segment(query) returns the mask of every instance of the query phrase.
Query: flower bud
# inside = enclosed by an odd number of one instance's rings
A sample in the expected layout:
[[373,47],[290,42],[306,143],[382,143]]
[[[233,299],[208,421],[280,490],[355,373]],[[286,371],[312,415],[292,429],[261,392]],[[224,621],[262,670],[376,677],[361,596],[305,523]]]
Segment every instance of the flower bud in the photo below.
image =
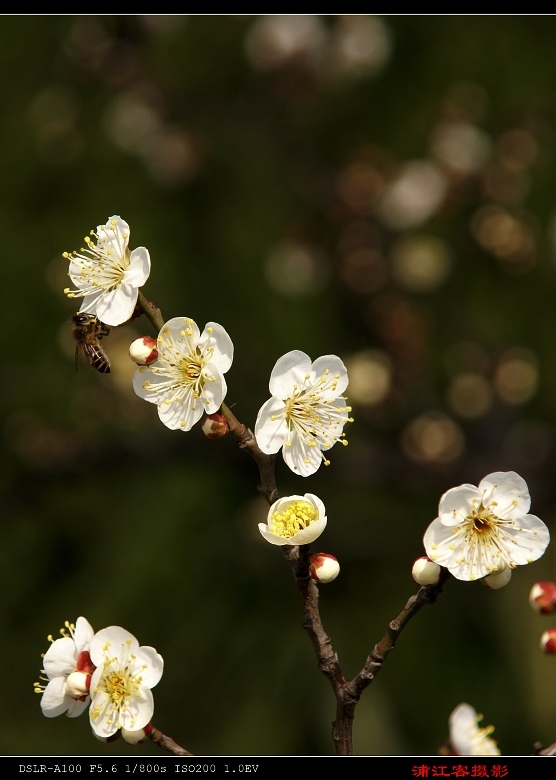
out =
[[421,586],[430,586],[435,585],[439,582],[441,573],[441,567],[432,561],[426,555],[416,560],[412,568],[412,575],[414,580]]
[[157,342],[155,338],[148,336],[144,336],[133,341],[129,349],[130,358],[138,365],[148,365],[158,359]]
[[550,614],[556,611],[556,584],[551,582],[542,581],[534,584],[529,595],[529,601],[532,608],[542,614]]
[[134,745],[143,744],[153,731],[152,725],[149,722],[144,728],[132,731],[124,728],[121,729],[121,735],[127,743]]
[[309,555],[309,570],[311,575],[314,580],[322,584],[331,582],[337,577],[340,571],[340,566],[337,560],[333,555],[326,553],[318,553]]
[[498,571],[493,572],[486,576],[482,580],[483,584],[487,587],[494,590],[502,588],[509,583],[513,572],[509,566],[506,566]]
[[89,694],[91,675],[80,671],[74,671],[67,676],[64,686],[64,694],[73,699],[79,699],[83,700]]
[[204,433],[208,438],[213,439],[220,438],[226,435],[230,431],[227,421],[223,415],[216,413],[207,416],[202,424],[202,429]]
[[542,634],[540,642],[540,646],[544,653],[549,654],[556,654],[556,628],[550,628]]

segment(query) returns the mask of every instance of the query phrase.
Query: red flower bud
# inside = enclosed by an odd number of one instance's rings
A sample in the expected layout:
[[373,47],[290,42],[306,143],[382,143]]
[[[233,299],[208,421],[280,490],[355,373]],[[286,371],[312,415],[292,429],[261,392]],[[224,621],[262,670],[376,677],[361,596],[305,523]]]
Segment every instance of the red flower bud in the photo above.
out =
[[338,575],[340,571],[340,566],[337,560],[333,555],[326,553],[318,553],[309,555],[309,570],[312,577],[315,581],[323,584],[333,581]]
[[542,614],[550,614],[556,611],[556,584],[551,582],[541,581],[534,584],[529,595],[529,601],[532,608]]
[[129,349],[129,354],[132,360],[138,365],[148,365],[157,360],[158,356],[157,346],[157,342],[155,338],[148,336],[144,336],[133,341]]
[[556,628],[550,628],[542,634],[540,642],[540,646],[544,653],[549,654],[556,654]]
[[230,430],[226,419],[220,414],[216,413],[207,416],[202,424],[202,429],[204,433],[208,438],[213,439],[220,438],[226,435]]

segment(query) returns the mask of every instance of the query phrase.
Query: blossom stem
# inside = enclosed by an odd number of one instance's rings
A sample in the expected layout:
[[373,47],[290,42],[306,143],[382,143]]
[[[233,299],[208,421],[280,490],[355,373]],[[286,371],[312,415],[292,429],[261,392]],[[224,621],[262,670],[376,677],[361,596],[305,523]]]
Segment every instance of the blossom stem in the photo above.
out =
[[152,323],[158,334],[164,325],[164,321],[160,309],[147,299],[139,289],[138,294],[137,305],[138,307]]
[[150,740],[156,744],[162,749],[174,755],[183,756],[192,756],[195,755],[180,746],[173,740],[169,737],[165,735],[159,730],[154,727],[150,735]]

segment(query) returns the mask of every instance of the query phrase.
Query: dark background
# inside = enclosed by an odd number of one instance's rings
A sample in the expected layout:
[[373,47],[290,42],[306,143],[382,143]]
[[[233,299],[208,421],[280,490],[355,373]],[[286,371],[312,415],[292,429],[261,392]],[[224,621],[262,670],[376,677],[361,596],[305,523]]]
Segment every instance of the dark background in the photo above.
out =
[[[556,19],[552,17],[489,17],[3,16],[0,25],[0,198],[0,253],[3,284],[2,503],[2,750],[5,755],[156,754],[155,746],[102,745],[93,738],[86,718],[45,720],[33,689],[49,634],[83,614],[97,629],[120,624],[163,655],[167,669],[155,692],[155,724],[195,754],[332,754],[333,698],[302,629],[299,598],[281,553],[263,541],[256,527],[267,511],[256,491],[257,469],[229,438],[209,442],[197,426],[186,434],[164,428],[153,407],[133,395],[129,340],[153,330],[142,320],[115,330],[105,342],[113,373],[103,377],[84,365],[76,374],[70,319],[76,308],[61,292],[69,283],[62,252],[80,248],[88,231],[117,213],[131,226],[130,247],[147,246],[153,268],[144,292],[165,314],[219,322],[230,332],[236,351],[226,401],[242,421],[253,427],[275,360],[290,349],[341,356],[350,371],[349,397],[355,421],[347,430],[350,446],[331,450],[331,465],[308,479],[296,478],[279,459],[277,473],[282,494],[316,492],[326,504],[329,524],[316,546],[339,557],[340,579],[321,589],[321,614],[348,676],[353,676],[415,588],[410,572],[443,491],[498,470],[515,470],[528,480],[533,512],[554,528],[556,387]],[[531,612],[527,597],[534,580],[555,578],[555,553],[551,547],[539,562],[516,570],[508,587],[495,593],[476,583],[449,582],[438,604],[419,613],[356,710],[355,749],[358,754],[434,754],[447,735],[449,713],[466,700],[494,724],[502,753],[530,754],[534,740],[556,741],[556,661],[540,653],[539,636],[552,622]]]

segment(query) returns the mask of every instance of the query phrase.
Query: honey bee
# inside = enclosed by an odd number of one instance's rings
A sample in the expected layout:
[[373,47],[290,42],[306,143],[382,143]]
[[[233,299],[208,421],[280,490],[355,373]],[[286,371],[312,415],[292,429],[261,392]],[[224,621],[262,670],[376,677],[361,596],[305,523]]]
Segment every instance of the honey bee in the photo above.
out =
[[110,328],[102,322],[94,315],[81,312],[78,312],[72,316],[73,328],[73,333],[77,342],[76,347],[76,368],[78,364],[79,356],[83,355],[91,366],[101,373],[110,373],[110,363],[108,357],[102,348],[99,343],[104,336],[108,336],[110,332]]

